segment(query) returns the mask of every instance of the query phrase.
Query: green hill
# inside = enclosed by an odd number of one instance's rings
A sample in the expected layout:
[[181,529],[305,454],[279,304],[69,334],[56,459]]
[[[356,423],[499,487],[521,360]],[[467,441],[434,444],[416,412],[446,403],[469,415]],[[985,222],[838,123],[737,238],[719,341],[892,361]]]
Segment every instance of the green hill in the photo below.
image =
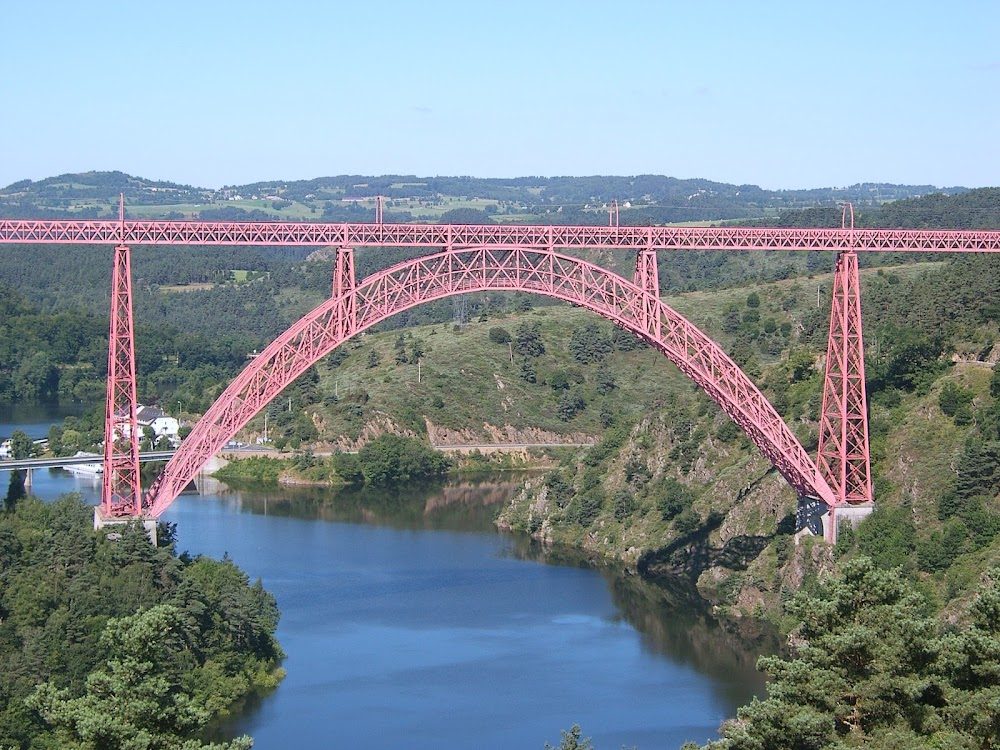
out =
[[[573,454],[550,476],[532,480],[500,521],[551,541],[582,546],[598,557],[618,559],[651,575],[679,571],[698,579],[704,591],[743,612],[772,611],[786,592],[833,558],[829,549],[791,544],[794,494],[718,408],[659,355],[584,310],[520,295],[471,294],[410,310],[328,356],[267,409],[269,437],[284,446],[356,447],[384,432],[401,432],[441,443],[599,443]],[[1000,310],[1000,279],[993,257],[871,255],[862,256],[873,446],[879,512],[840,551],[868,550],[879,536],[864,529],[888,524],[895,533],[882,539],[886,560],[904,564],[945,600],[966,590],[973,562],[992,554],[996,507],[996,395],[992,371]],[[252,353],[329,294],[330,260],[322,253],[140,248],[134,260],[142,399],[202,412]],[[659,257],[661,286],[668,302],[722,344],[763,390],[808,448],[814,448],[828,316],[832,257],[829,253],[676,253]],[[9,292],[0,365],[0,397],[97,394],[104,360],[107,274],[99,248],[10,248],[0,278],[32,303]],[[212,199],[234,204],[237,193],[276,194],[269,216],[290,209],[281,202],[324,201],[336,195],[387,195],[398,201],[411,191],[430,207],[470,211],[472,197],[495,202],[491,219],[511,218],[499,206],[551,198],[552,206],[590,194],[597,202],[624,189],[643,190],[635,205],[667,205],[671,191],[695,187],[669,178],[598,178],[495,181],[349,178],[228,188]],[[907,193],[856,185],[859,226],[1000,226],[1000,189],[986,189],[886,202]],[[81,192],[109,199],[112,190],[128,189],[152,196],[189,189],[108,172],[11,186],[0,195],[3,205],[37,208],[57,190],[76,197],[51,210],[76,211]],[[840,225],[833,193],[780,194],[702,185],[708,196],[740,198],[784,225]],[[359,277],[411,256],[412,252],[358,250]],[[594,259],[628,275],[632,260],[627,254],[606,254]],[[780,198],[787,204],[815,206],[807,211],[779,213],[767,200]],[[263,414],[246,429],[248,440],[264,432]],[[82,419],[74,430],[85,443],[93,432]],[[562,222],[573,212],[566,210],[543,215]]]

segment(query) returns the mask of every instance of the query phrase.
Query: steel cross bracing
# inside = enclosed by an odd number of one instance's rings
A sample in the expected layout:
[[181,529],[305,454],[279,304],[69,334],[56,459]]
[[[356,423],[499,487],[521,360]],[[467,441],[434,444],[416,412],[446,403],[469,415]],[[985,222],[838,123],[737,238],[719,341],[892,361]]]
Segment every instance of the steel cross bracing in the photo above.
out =
[[129,246],[119,245],[115,247],[109,339],[108,376],[106,400],[104,459],[101,511],[105,516],[137,516],[142,514],[139,462],[139,438],[137,426],[136,379],[130,259]]
[[487,290],[504,290],[537,293],[568,301],[594,311],[648,340],[709,394],[737,422],[800,495],[816,497],[832,507],[840,501],[794,435],[759,390],[717,344],[651,292],[598,266],[553,251],[487,247],[449,250],[403,263],[375,274],[353,287],[353,266],[344,249],[339,253],[334,285],[340,291],[287,330],[250,363],[203,416],[146,495],[145,512],[157,518],[212,456],[277,394],[322,357],[349,338],[403,310],[450,295]]
[[873,501],[870,459],[868,419],[858,264],[857,254],[853,252],[838,253],[835,269],[830,328],[819,431],[818,454],[819,467],[838,498],[853,504]]
[[577,248],[651,250],[779,250],[1000,252],[1000,231],[935,231],[927,230],[704,227],[644,227],[376,224],[289,222],[206,222],[77,220],[0,220],[0,244],[208,245],[309,246],[359,247],[366,246],[394,246],[440,248],[483,246],[531,248]]

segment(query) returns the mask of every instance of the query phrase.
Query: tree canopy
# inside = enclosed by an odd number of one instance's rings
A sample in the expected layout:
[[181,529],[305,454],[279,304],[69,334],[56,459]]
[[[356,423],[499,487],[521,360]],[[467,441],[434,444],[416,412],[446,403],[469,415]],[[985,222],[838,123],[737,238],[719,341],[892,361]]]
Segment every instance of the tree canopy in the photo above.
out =
[[796,594],[787,607],[799,624],[793,635],[793,652],[790,658],[764,657],[758,667],[769,675],[768,696],[739,710],[737,717],[722,726],[723,739],[706,746],[711,750],[758,750],[876,748],[995,748],[1000,740],[1000,570],[993,570],[967,612],[967,624],[950,629],[930,614],[927,602],[895,569],[879,569],[866,557],[846,562],[840,573]]
[[[190,735],[247,693],[273,688],[282,674],[276,667],[283,655],[274,637],[279,613],[275,602],[259,581],[252,585],[232,561],[174,555],[171,527],[160,525],[166,547],[153,547],[139,525],[124,526],[114,535],[92,530],[92,508],[73,494],[47,504],[30,496],[0,515],[0,747],[153,750],[157,748],[202,748]],[[249,741],[241,740],[223,747],[246,748]]]

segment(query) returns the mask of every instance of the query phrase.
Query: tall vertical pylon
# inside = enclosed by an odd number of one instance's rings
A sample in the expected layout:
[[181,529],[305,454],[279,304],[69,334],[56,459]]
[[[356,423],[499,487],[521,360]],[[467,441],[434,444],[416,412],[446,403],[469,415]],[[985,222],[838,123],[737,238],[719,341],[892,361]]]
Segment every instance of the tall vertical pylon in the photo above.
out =
[[[868,419],[858,264],[858,257],[852,246],[850,250],[838,252],[836,261],[826,368],[824,383],[818,449],[818,466],[839,501],[854,505],[873,502],[871,474]],[[851,216],[850,237],[853,241],[853,208]]]
[[333,283],[333,297],[338,300],[338,306],[336,320],[339,335],[346,338],[353,332],[356,321],[356,299],[353,293],[356,286],[355,266],[353,248],[349,247],[340,247],[337,252]]
[[657,255],[654,249],[648,247],[637,252],[634,276],[634,283],[651,296],[643,298],[642,322],[645,329],[654,336],[660,336],[659,326],[660,322],[657,312],[657,304],[660,292],[658,274]]
[[120,199],[119,224],[119,242],[114,251],[109,337],[108,380],[106,404],[105,437],[102,497],[100,512],[107,518],[122,517],[140,517],[142,513],[138,452],[139,438],[137,425],[136,382],[132,287],[131,282],[130,249],[125,243],[124,195]]

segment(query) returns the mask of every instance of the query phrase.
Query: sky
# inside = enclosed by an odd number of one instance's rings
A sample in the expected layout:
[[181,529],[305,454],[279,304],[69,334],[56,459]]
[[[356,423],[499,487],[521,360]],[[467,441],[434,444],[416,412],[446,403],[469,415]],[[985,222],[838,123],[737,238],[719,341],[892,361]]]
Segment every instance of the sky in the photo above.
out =
[[975,187],[1000,185],[1000,3],[996,0],[730,1],[436,0],[342,0],[106,2],[4,0],[0,7],[0,184],[91,170],[119,170],[138,176],[209,188],[260,181],[306,179],[335,174],[502,177],[659,174],[781,189],[843,186],[863,182]]

